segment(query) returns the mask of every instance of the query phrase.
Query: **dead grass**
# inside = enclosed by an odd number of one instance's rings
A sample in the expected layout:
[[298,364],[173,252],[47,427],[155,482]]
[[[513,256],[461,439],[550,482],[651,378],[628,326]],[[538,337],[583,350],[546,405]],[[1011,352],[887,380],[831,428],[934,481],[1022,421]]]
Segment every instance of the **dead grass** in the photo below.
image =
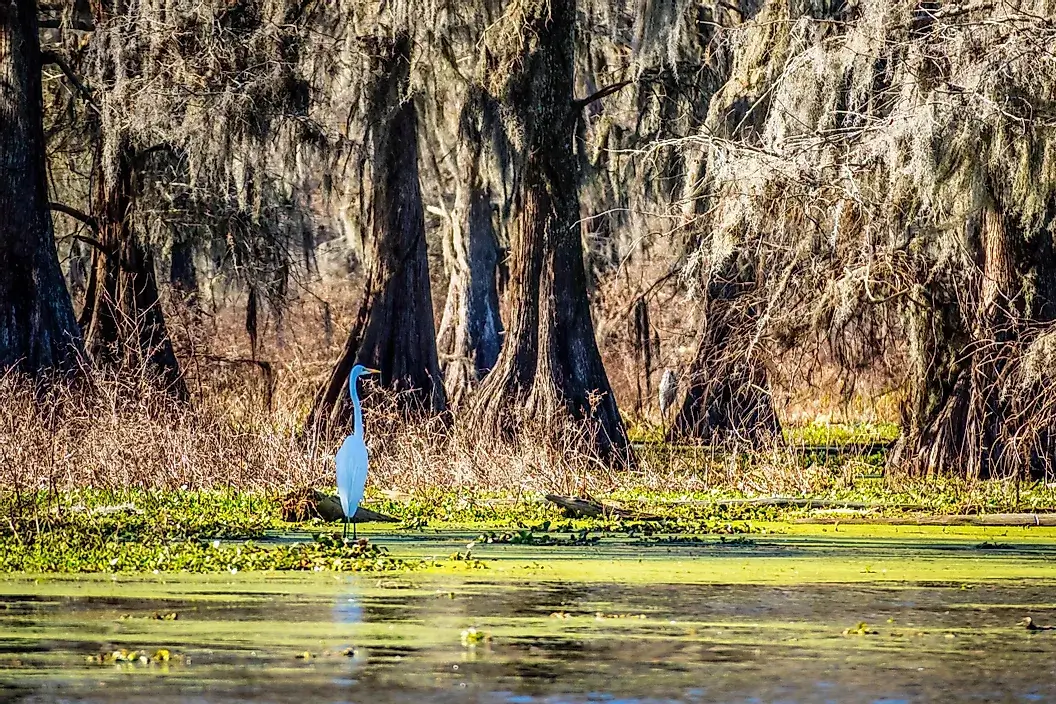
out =
[[143,378],[108,376],[96,372],[86,381],[57,383],[44,393],[20,377],[9,375],[0,380],[0,486],[28,490],[92,487],[111,489],[131,487],[158,488],[227,486],[238,487],[271,487],[318,483],[327,475],[326,455],[310,443],[302,444],[293,433],[270,425],[265,417],[233,416],[209,402],[182,407]]
[[[288,411],[248,410],[245,401],[238,402],[236,413],[220,401],[232,402],[231,394],[196,399],[191,405],[179,405],[145,379],[131,375],[117,376],[94,372],[87,380],[57,383],[44,392],[25,379],[10,374],[0,380],[0,487],[17,491],[62,490],[86,487],[106,489],[229,488],[277,490],[303,486],[332,487],[333,458],[344,433],[322,438],[302,436]],[[717,486],[753,494],[814,491],[840,480],[842,470],[806,464],[793,451],[778,449],[750,454],[648,445],[639,451],[633,467],[610,467],[580,449],[590,445],[575,424],[569,423],[558,440],[538,440],[529,421],[518,439],[484,438],[478,429],[460,421],[406,419],[398,410],[394,397],[372,388],[364,405],[371,462],[370,486],[412,492],[437,488],[603,494],[623,489],[699,491]]]
[[[120,374],[97,371],[79,383],[58,383],[45,392],[13,374],[0,379],[0,489],[38,490],[92,487],[284,489],[308,486],[332,489],[335,454],[344,433],[322,438],[302,436],[301,429],[316,391],[342,347],[358,302],[347,286],[315,289],[297,297],[281,318],[265,311],[261,316],[256,347],[251,349],[239,300],[201,301],[197,309],[171,308],[167,316],[193,399],[189,405],[179,405],[137,372]],[[458,409],[444,419],[408,419],[399,412],[394,399],[374,387],[365,402],[365,419],[371,459],[370,486],[412,492],[435,488],[604,494],[619,490],[696,491],[718,488],[751,494],[796,493],[824,490],[862,469],[853,463],[812,463],[793,450],[777,445],[763,450],[718,452],[705,448],[677,448],[647,443],[639,446],[633,467],[609,467],[581,449],[589,444],[578,426],[569,422],[555,440],[527,418],[519,438],[492,438],[464,421]],[[629,380],[636,360],[620,346],[625,326],[600,335],[613,353],[607,359],[622,409],[635,407]],[[665,365],[678,359],[678,350],[667,346],[661,358]],[[656,415],[647,403],[634,423]],[[665,334],[677,324],[674,316],[664,316]],[[614,320],[624,309],[608,311]]]

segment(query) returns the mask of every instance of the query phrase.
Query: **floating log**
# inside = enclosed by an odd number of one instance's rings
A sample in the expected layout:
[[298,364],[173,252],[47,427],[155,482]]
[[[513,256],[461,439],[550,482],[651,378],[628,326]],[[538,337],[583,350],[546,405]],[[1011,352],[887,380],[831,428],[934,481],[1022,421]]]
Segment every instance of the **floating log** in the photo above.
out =
[[[306,488],[293,491],[284,498],[282,508],[283,519],[288,522],[301,522],[317,518],[329,522],[344,521],[344,513],[338,498],[323,493],[314,489]],[[379,522],[398,522],[398,519],[359,506],[350,522],[356,523]]]
[[562,508],[569,516],[590,517],[614,516],[638,520],[660,520],[659,516],[630,510],[607,503],[602,503],[592,499],[585,499],[551,494],[547,494],[546,499]]
[[572,497],[566,497],[558,495],[547,494],[546,499],[562,508],[570,515],[575,516],[597,517],[604,515],[604,507],[598,504]]
[[399,519],[385,514],[368,509],[361,505],[357,509],[350,522],[355,523],[381,522],[392,523],[398,523]]

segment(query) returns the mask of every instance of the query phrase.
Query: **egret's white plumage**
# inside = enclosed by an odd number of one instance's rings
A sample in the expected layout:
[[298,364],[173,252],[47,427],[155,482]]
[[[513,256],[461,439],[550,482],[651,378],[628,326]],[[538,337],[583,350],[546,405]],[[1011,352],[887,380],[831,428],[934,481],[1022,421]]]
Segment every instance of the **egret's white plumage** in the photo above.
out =
[[345,518],[345,531],[347,535],[347,524],[354,515],[363,497],[368,469],[368,455],[364,439],[364,432],[361,406],[356,383],[359,376],[380,372],[357,364],[351,371],[349,381],[350,396],[353,404],[354,418],[354,427],[353,434],[345,439],[336,456],[336,469],[338,493]]
[[338,491],[343,511],[347,518],[353,516],[363,498],[368,466],[368,454],[363,438],[357,434],[346,438],[336,456]]

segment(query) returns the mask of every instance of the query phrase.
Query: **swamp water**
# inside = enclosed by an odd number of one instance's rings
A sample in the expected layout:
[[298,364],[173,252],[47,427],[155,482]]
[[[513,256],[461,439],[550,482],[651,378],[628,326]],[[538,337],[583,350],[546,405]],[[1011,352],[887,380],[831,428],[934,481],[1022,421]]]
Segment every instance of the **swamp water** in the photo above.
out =
[[[1056,701],[1056,630],[1027,630],[1020,621],[1029,614],[1040,625],[1056,624],[1056,532],[1045,529],[946,529],[808,526],[739,540],[647,543],[608,538],[593,546],[478,545],[472,550],[488,569],[437,569],[400,574],[258,573],[191,575],[0,576],[0,701],[298,702],[547,704],[621,702],[776,702]],[[396,556],[443,556],[466,546],[473,534],[402,535],[372,534]],[[116,663],[110,654],[123,651],[146,656]]]

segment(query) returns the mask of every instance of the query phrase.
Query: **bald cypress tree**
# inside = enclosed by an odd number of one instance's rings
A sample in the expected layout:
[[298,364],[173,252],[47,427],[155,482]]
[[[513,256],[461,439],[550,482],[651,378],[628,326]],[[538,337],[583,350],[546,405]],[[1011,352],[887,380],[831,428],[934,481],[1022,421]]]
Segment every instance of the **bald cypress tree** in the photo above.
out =
[[319,394],[308,420],[309,427],[348,420],[348,373],[357,362],[381,370],[381,384],[400,393],[400,402],[406,410],[437,413],[446,409],[446,396],[438,360],[425,235],[424,209],[419,178],[418,113],[410,88],[411,37],[401,30],[390,37],[376,36],[365,43],[373,69],[366,103],[369,113],[377,116],[369,128],[368,141],[372,166],[369,219],[365,250],[367,277],[359,313],[341,356]]
[[507,132],[519,135],[518,160],[517,220],[513,227],[511,289],[513,308],[499,358],[482,385],[475,412],[479,423],[507,432],[526,419],[557,430],[567,418],[587,423],[592,448],[603,457],[626,458],[630,455],[627,434],[602,363],[592,321],[581,238],[580,167],[575,146],[584,102],[574,98],[575,72],[576,10],[575,0],[556,0],[512,4],[485,41],[490,51],[487,70],[492,92],[498,96],[513,125]]
[[152,252],[134,230],[133,217],[138,197],[136,155],[126,135],[117,135],[119,143],[109,168],[104,168],[102,144],[97,147],[92,194],[92,214],[96,223],[98,245],[93,253],[93,263],[79,322],[84,333],[87,350],[97,363],[128,368],[143,368],[160,379],[166,389],[179,398],[186,398],[188,392],[166,326]]
[[676,439],[692,438],[714,445],[737,445],[760,446],[779,438],[781,430],[770,392],[768,375],[755,340],[758,318],[756,294],[759,284],[752,275],[754,266],[743,258],[736,258],[714,274],[706,287],[693,359],[688,373],[686,392],[670,433]]
[[1056,42],[1049,3],[1035,0],[1008,5],[971,5],[952,9],[910,0],[862,5],[768,1],[738,32],[739,51],[728,81],[711,103],[714,128],[701,140],[709,143],[707,235],[696,256],[717,271],[738,254],[756,262],[760,286],[754,296],[759,315],[753,342],[762,338],[779,348],[816,345],[850,378],[895,358],[905,397],[902,406],[903,434],[890,458],[894,469],[918,475],[955,474],[972,478],[1016,475],[1052,467],[1056,418],[1048,401],[1055,381],[1050,371],[1056,318],[1056,273],[1052,246],[1056,208],[1056,137],[1052,107],[1056,94],[1056,65],[1050,52],[1036,52]]
[[76,199],[82,189],[95,240],[92,265],[80,321],[90,355],[101,364],[148,370],[178,397],[188,394],[163,311],[163,289],[157,278],[155,259],[170,253],[183,296],[192,298],[198,281],[193,268],[195,261],[208,261],[210,278],[226,277],[278,310],[296,250],[304,241],[300,203],[292,192],[299,181],[290,165],[300,144],[315,144],[316,128],[306,117],[308,95],[305,82],[296,72],[304,30],[294,9],[281,2],[146,2],[131,4],[102,0],[73,8],[74,19],[52,18],[49,22],[63,39],[51,53],[63,62],[71,90],[85,96],[91,107],[74,128],[94,136],[87,177],[75,168],[63,174],[65,181],[84,181],[70,190]]
[[45,160],[45,142],[42,118],[41,56],[38,35],[36,3],[32,0],[0,0],[0,371],[17,366],[30,374],[71,367],[83,349],[69,294],[59,266],[48,205]]
[[[496,363],[505,331],[500,314],[499,274],[504,253],[500,247],[498,226],[506,209],[507,150],[496,103],[476,86],[448,79],[463,91],[461,108],[454,116],[456,145],[450,149],[437,134],[438,147],[447,153],[445,176],[450,173],[454,182],[454,203],[443,215],[446,219],[443,246],[445,264],[449,277],[446,299],[438,330],[438,343],[447,391],[453,403],[467,397]],[[451,94],[439,93],[436,112],[449,109]]]

